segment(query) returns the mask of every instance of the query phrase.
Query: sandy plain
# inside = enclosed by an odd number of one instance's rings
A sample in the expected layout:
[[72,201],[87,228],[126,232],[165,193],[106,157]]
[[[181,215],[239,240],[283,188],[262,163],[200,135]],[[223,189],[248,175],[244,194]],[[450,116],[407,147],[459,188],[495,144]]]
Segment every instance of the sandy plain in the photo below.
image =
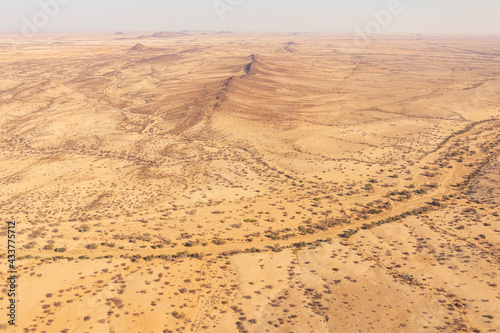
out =
[[[39,34],[28,40],[0,35],[0,214],[2,221],[15,220],[18,261],[17,326],[11,328],[1,316],[0,329],[9,332],[492,332],[500,331],[500,63],[500,36],[450,35],[387,35],[356,43],[350,34],[246,34],[187,32],[147,34]],[[7,305],[7,227],[1,223],[1,306]]]

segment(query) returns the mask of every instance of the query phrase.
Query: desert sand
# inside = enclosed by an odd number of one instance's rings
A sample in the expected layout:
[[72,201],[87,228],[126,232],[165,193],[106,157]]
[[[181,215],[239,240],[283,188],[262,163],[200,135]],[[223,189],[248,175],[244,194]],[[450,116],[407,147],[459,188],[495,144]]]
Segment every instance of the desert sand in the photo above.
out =
[[[39,34],[28,39],[0,34],[0,215],[3,221],[16,221],[17,270],[18,274],[16,327],[7,324],[3,311],[0,331],[18,332],[500,332],[500,36],[456,35],[385,35],[357,43],[352,35],[292,33],[272,34],[185,32],[177,33]],[[7,307],[7,223],[2,223],[0,234],[1,285],[0,305]]]

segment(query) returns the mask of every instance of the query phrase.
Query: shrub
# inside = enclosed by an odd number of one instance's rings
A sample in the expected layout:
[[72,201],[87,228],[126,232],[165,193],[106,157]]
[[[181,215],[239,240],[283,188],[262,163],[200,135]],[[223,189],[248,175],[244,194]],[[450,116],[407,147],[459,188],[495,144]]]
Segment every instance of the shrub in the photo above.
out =
[[36,242],[32,241],[30,242],[25,245],[24,244],[24,248],[29,249],[31,249],[35,247],[36,246]]
[[178,319],[182,319],[186,317],[185,313],[182,312],[180,313],[176,311],[173,311],[172,314],[174,318]]
[[213,242],[214,244],[218,245],[222,245],[226,243],[226,240],[217,238],[218,239],[214,239]]
[[54,249],[54,245],[52,244],[48,244],[44,246],[43,249],[46,250],[52,250]]
[[91,226],[87,224],[83,224],[78,228],[76,229],[80,232],[87,232],[91,230]]

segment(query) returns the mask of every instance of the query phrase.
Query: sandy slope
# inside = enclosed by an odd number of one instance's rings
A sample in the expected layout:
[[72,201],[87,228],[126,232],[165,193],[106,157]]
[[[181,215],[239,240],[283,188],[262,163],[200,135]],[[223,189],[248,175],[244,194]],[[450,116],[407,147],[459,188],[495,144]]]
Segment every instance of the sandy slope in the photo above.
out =
[[[272,35],[183,33],[146,35],[43,35],[14,44],[5,36],[0,37],[2,72],[0,76],[0,216],[17,220],[19,266],[18,327],[0,326],[0,330],[44,332],[334,332],[377,332],[500,331],[499,256],[499,191],[498,180],[500,85],[497,36],[384,36],[355,47],[349,35],[276,34]],[[6,247],[4,227],[1,239],[3,257]],[[430,205],[434,199],[441,199],[439,207]],[[8,300],[3,290],[1,304]]]

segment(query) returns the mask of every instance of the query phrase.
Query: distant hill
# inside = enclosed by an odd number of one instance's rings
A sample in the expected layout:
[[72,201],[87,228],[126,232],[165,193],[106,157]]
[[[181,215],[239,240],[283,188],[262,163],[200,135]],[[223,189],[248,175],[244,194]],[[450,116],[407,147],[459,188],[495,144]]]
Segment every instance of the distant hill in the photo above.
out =
[[178,37],[187,36],[191,35],[183,32],[157,32],[159,33],[155,33],[152,35],[145,35],[138,37],[142,39],[149,38],[171,38]]
[[130,49],[133,50],[140,51],[150,49],[150,47],[148,47],[140,43],[137,44],[133,47]]

